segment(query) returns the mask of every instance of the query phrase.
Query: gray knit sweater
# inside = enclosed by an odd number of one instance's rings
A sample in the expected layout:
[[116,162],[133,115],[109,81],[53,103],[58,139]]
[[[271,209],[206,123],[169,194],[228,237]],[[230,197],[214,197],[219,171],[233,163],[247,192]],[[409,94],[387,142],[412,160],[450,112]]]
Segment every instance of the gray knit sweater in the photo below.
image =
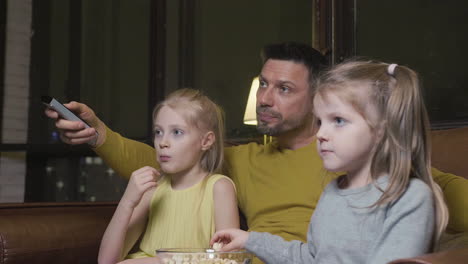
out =
[[[397,201],[375,208],[366,208],[373,204],[381,195],[381,191],[371,184],[360,188],[348,189],[339,189],[336,180],[331,182],[325,189],[310,222],[307,237],[307,243],[296,241],[285,241],[281,237],[265,233],[251,232],[245,248],[255,254],[267,264],[304,263],[340,263],[373,264],[386,263],[395,259],[420,255],[429,251],[435,223],[433,200],[432,193],[427,185],[418,179],[412,179],[406,191]],[[388,177],[383,177],[378,180],[377,184],[384,190],[388,182]]]

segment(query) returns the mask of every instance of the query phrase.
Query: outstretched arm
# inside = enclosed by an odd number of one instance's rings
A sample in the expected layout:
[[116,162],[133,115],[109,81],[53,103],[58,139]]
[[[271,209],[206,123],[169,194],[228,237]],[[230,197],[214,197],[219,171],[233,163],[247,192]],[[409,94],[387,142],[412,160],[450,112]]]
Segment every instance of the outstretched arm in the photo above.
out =
[[298,264],[305,263],[311,264],[315,263],[313,252],[310,249],[308,244],[297,240],[289,241],[285,241],[282,237],[266,233],[251,232],[251,233],[244,247],[249,251],[253,253],[259,258],[266,263],[273,264]]
[[159,169],[159,165],[156,161],[156,153],[154,148],[146,144],[126,138],[106,127],[106,139],[101,146],[94,149],[94,150],[105,162],[105,163],[121,176],[129,179],[132,172],[142,167],[147,166]]
[[281,237],[267,233],[252,232],[248,232],[238,229],[226,229],[215,233],[209,244],[213,245],[216,242],[224,244],[220,251],[228,251],[245,249],[255,254],[259,258],[266,263],[273,264],[314,264],[314,256],[307,244],[300,241],[286,241]]
[[87,129],[82,122],[66,120],[58,117],[58,113],[50,109],[46,109],[45,113],[48,117],[56,120],[55,125],[59,131],[61,140],[65,143],[73,145],[82,144],[86,143],[93,147],[95,151],[106,163],[109,166],[121,176],[125,178],[129,178],[133,171],[145,166],[150,166],[155,168],[159,168],[157,162],[154,148],[143,143],[125,138],[109,129],[96,115],[93,110],[84,104],[76,102],[71,102],[64,105],[71,110],[92,127]]

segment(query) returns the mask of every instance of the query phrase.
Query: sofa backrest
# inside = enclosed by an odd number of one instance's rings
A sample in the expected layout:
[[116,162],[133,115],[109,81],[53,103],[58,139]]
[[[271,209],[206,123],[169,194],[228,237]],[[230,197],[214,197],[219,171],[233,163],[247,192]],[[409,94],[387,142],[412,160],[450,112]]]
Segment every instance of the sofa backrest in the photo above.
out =
[[43,264],[61,263],[74,264],[97,263],[97,256],[102,236],[116,208],[116,203],[71,203],[63,204],[51,203],[47,204],[39,203],[27,203],[23,204],[0,204],[0,264],[11,264],[28,263]]
[[442,171],[454,174],[468,179],[468,127],[464,127],[462,128],[440,130],[434,130],[431,132],[432,140],[432,166]]

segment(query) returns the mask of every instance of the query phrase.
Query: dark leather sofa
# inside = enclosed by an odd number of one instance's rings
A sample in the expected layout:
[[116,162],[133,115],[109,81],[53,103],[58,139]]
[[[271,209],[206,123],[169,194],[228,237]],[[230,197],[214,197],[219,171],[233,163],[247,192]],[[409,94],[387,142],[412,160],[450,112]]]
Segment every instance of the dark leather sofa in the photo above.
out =
[[57,263],[68,264],[97,264],[97,257],[100,241],[116,207],[116,203],[69,203],[65,204],[49,203],[27,203],[23,204],[0,204],[0,264],[24,264],[28,263],[47,264]]

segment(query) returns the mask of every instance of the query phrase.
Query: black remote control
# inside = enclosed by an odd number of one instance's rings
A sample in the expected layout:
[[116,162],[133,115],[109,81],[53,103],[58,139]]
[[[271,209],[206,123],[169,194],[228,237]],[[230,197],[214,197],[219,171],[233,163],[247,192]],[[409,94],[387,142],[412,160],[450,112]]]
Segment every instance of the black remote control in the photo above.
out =
[[84,123],[86,127],[87,128],[92,127],[80,118],[75,114],[54,98],[49,96],[42,96],[41,99],[44,104],[48,107],[56,111],[60,116],[61,117],[67,120],[74,121],[80,121]]

